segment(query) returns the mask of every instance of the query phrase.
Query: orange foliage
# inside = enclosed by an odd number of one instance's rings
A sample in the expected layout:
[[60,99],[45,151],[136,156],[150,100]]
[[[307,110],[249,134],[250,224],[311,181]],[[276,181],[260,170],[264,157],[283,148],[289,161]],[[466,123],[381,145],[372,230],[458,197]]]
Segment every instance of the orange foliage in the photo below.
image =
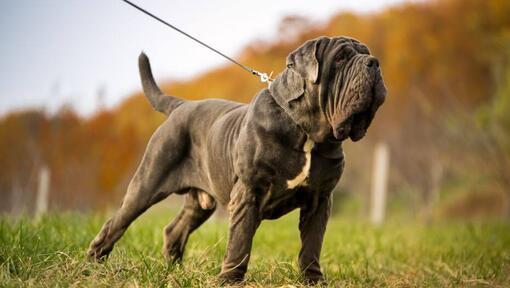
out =
[[[298,17],[288,17],[281,23],[279,39],[272,42],[254,42],[243,50],[237,59],[258,70],[278,73],[284,68],[286,55],[306,40],[322,35],[347,35],[365,42],[380,60],[388,89],[388,99],[370,131],[371,138],[399,136],[406,128],[405,121],[426,121],[410,117],[411,106],[425,103],[431,112],[450,103],[462,103],[473,109],[478,105],[489,101],[495,90],[500,57],[510,46],[510,0],[447,0],[421,3],[409,3],[377,13],[361,15],[340,12],[324,25],[317,25]],[[23,112],[10,114],[0,121],[0,193],[4,199],[13,199],[14,191],[25,191],[24,198],[30,201],[33,197],[36,170],[43,164],[50,166],[52,174],[52,206],[63,208],[85,208],[101,206],[122,194],[149,137],[164,117],[154,111],[140,93],[136,93],[111,111],[100,111],[90,118],[82,119],[68,109],[63,109],[53,117],[40,112]],[[162,83],[163,91],[187,99],[222,98],[246,103],[265,85],[233,65],[225,65],[186,81]],[[1,201],[0,210],[8,210],[13,201]]]

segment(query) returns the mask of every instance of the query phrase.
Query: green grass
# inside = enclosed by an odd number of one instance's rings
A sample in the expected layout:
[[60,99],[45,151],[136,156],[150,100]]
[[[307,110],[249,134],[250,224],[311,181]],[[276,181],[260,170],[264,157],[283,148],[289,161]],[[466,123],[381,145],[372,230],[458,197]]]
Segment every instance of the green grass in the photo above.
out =
[[[85,260],[85,250],[104,220],[105,217],[69,214],[47,216],[39,220],[0,218],[0,286],[38,286],[59,287],[63,286],[114,287],[122,286],[149,287],[161,286],[176,287],[213,287],[217,285],[216,276],[219,271],[226,243],[227,224],[224,220],[212,219],[191,236],[182,265],[169,265],[161,255],[163,228],[171,218],[171,213],[156,211],[143,216],[132,225],[105,263],[92,263]],[[402,287],[440,287],[459,286],[463,287],[510,286],[510,225],[504,222],[494,221],[470,223],[444,223],[427,226],[410,223],[402,224],[390,223],[378,228],[358,221],[354,223],[344,219],[331,219],[322,252],[322,266],[330,287],[368,287],[379,286]],[[289,285],[302,286],[296,260],[300,244],[297,228],[297,212],[276,221],[265,221],[257,232],[245,284],[252,287],[261,287]]]

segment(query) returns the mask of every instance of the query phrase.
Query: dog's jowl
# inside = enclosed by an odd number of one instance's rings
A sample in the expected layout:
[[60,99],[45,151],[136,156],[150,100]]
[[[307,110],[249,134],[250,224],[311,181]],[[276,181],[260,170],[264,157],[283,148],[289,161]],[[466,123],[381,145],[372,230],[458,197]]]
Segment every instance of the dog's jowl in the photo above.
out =
[[181,213],[164,230],[164,254],[172,261],[181,261],[188,236],[211,216],[218,204],[228,208],[230,225],[227,249],[219,278],[227,282],[241,281],[247,269],[254,233],[263,219],[275,219],[295,209],[300,209],[299,227],[302,246],[299,255],[299,264],[306,280],[312,283],[323,279],[319,263],[320,252],[332,201],[331,193],[341,176],[344,164],[342,141],[349,138],[355,142],[363,137],[377,110],[384,100],[386,91],[377,59],[371,55],[367,47],[355,39],[344,37],[321,37],[307,42],[287,56],[287,68],[274,80],[269,89],[262,89],[248,105],[222,100],[187,101],[163,94],[155,83],[147,57],[141,53],[139,60],[140,74],[145,95],[156,110],[168,115],[167,120],[155,131],[148,144],[142,160],[129,185],[121,206],[111,219],[107,221],[90,245],[88,256],[97,259],[107,256],[132,221],[151,206],[173,193],[186,195]]

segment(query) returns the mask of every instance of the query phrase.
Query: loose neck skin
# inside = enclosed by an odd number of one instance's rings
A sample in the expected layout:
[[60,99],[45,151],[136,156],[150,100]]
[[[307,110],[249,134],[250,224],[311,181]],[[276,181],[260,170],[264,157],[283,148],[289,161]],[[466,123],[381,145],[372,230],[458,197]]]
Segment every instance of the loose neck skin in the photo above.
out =
[[[302,91],[302,95],[287,101],[285,95],[279,95],[279,93],[291,93],[288,91],[283,91],[275,89],[270,89],[270,93],[280,107],[288,114],[295,124],[302,128],[307,135],[311,138],[313,142],[318,143],[325,142],[332,132],[331,127],[325,113],[324,106],[316,95],[319,95],[321,87],[315,84],[305,83]],[[284,77],[287,69],[274,80],[273,86],[280,81],[284,81],[283,77]]]
[[323,97],[317,97],[317,95],[323,95],[323,91],[328,89],[323,85],[308,85],[305,88],[305,93],[304,97],[306,101],[308,108],[308,120],[309,126],[306,132],[312,138],[314,142],[319,143],[325,142],[332,134],[332,131],[329,119],[328,118],[328,114],[330,103],[327,102],[327,91],[325,91]]

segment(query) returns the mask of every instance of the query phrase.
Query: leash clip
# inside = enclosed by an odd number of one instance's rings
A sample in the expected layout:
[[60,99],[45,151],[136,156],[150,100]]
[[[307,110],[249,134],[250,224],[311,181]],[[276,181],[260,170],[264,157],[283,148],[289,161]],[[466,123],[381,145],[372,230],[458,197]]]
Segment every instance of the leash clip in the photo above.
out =
[[268,86],[270,86],[270,85],[273,80],[271,77],[273,73],[272,71],[268,76],[267,73],[263,73],[255,70],[253,70],[252,74],[259,76],[262,83],[268,83]]

